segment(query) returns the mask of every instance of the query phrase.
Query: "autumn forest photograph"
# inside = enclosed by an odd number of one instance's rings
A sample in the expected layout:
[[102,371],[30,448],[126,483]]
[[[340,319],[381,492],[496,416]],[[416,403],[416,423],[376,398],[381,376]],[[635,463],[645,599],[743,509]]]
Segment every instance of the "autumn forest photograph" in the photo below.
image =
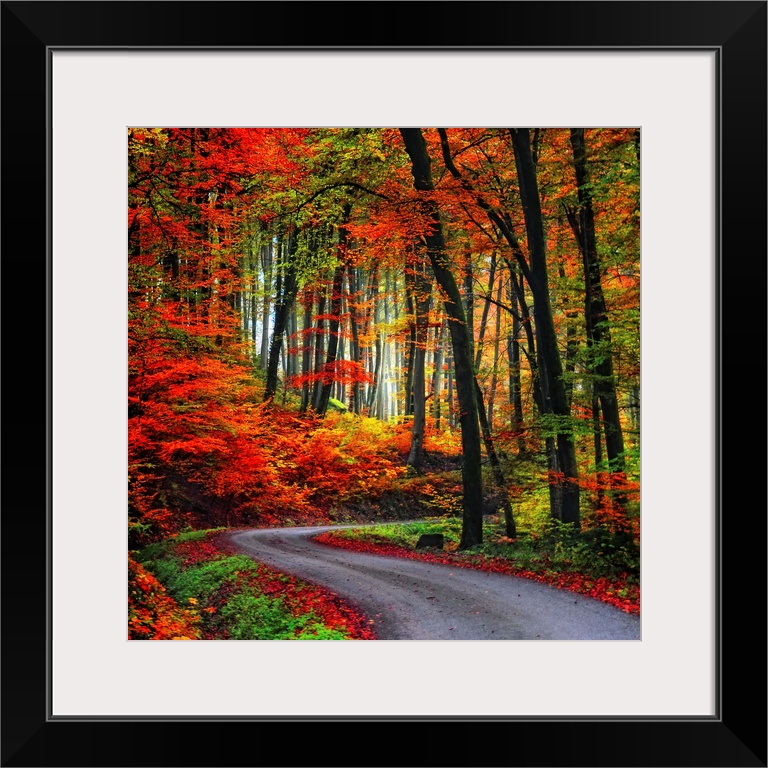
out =
[[640,640],[640,180],[641,134],[639,127],[419,128],[319,127],[131,127],[127,134],[128,430],[128,640]]

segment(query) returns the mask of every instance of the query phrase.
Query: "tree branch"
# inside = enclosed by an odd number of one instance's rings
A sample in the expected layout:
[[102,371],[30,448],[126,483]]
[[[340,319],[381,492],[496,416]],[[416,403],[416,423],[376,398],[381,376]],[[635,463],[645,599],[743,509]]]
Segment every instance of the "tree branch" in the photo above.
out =
[[474,197],[477,204],[485,211],[487,216],[501,231],[508,243],[521,269],[526,281],[530,283],[530,270],[518,240],[505,221],[481,195],[475,191],[471,184],[461,174],[456,167],[451,156],[446,129],[437,128],[441,141],[441,147],[443,159],[445,166],[454,178],[458,180],[462,188]]

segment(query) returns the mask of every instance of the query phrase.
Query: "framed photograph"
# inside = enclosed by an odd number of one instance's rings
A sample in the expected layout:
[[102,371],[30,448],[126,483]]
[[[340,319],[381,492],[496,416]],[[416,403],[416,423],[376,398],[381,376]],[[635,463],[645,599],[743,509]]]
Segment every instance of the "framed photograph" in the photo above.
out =
[[[5,322],[7,404],[25,401],[32,377],[46,387],[27,408],[46,417],[40,431],[14,427],[7,489],[32,466],[45,465],[45,487],[29,483],[4,513],[3,766],[250,765],[255,759],[242,740],[291,745],[264,751],[258,762],[277,765],[320,765],[318,742],[336,764],[766,766],[765,605],[765,505],[756,480],[754,423],[765,424],[761,393],[753,393],[754,356],[764,365],[766,261],[766,2],[683,2],[358,3],[290,2],[2,3],[5,284],[37,297],[23,319]],[[234,127],[423,126],[633,127],[641,129],[642,633],[640,641],[289,643],[132,643],[125,640],[126,384],[126,128],[186,126]],[[422,728],[417,754],[400,739],[370,732],[372,754],[361,756],[328,742],[328,725],[414,724]],[[45,371],[30,377],[21,366],[44,355],[30,352],[31,337],[46,340]],[[142,743],[145,722],[164,730],[159,754]],[[39,280],[30,281],[29,263],[38,265]],[[313,738],[295,738],[311,722]],[[473,727],[460,739],[454,723]]]

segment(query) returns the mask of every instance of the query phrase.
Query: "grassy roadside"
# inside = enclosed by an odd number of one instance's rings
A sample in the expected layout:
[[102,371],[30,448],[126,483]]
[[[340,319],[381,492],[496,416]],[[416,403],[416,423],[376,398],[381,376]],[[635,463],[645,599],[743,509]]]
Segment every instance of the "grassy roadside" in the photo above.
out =
[[[482,545],[469,551],[458,551],[462,522],[457,518],[442,518],[420,523],[383,525],[323,533],[314,540],[321,543],[353,550],[417,559],[520,576],[590,596],[613,605],[628,613],[640,613],[639,549],[631,535],[616,535],[601,529],[592,529],[576,535],[564,527],[548,526],[540,533],[522,530],[514,541],[500,534],[502,526],[497,516],[490,516],[485,519]],[[420,535],[426,533],[442,533],[445,538],[445,549],[416,550],[415,545]]]
[[196,639],[282,640],[322,640],[375,639],[366,620],[328,591],[278,572],[230,549],[216,530],[184,533],[148,546],[129,557],[129,639],[191,640]]

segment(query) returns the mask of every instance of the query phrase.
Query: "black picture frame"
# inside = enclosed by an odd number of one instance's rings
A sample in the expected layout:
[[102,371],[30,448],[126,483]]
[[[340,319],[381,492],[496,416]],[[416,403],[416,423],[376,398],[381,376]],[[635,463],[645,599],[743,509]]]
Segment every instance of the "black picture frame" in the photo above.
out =
[[[766,542],[764,434],[752,434],[765,420],[764,381],[766,338],[766,2],[576,2],[357,2],[2,2],[2,115],[3,271],[6,304],[4,340],[6,411],[13,416],[7,439],[2,548],[2,766],[289,765],[766,766]],[[139,720],[100,718],[66,721],[50,720],[48,690],[50,604],[48,522],[50,511],[50,395],[50,325],[41,305],[50,306],[48,79],[51,48],[178,47],[307,47],[530,48],[706,48],[718,51],[720,67],[720,204],[718,274],[717,538],[718,660],[717,715],[711,719],[655,718],[346,718]],[[695,386],[695,371],[690,382],[670,382],[670,397],[684,398],[687,388]],[[363,736],[369,751],[362,755],[348,736],[350,727]],[[680,600],[695,586],[680,578]],[[26,415],[15,425],[20,413],[37,416],[38,429],[31,428]],[[24,480],[32,469],[47,482]],[[26,310],[15,302],[21,293]]]

